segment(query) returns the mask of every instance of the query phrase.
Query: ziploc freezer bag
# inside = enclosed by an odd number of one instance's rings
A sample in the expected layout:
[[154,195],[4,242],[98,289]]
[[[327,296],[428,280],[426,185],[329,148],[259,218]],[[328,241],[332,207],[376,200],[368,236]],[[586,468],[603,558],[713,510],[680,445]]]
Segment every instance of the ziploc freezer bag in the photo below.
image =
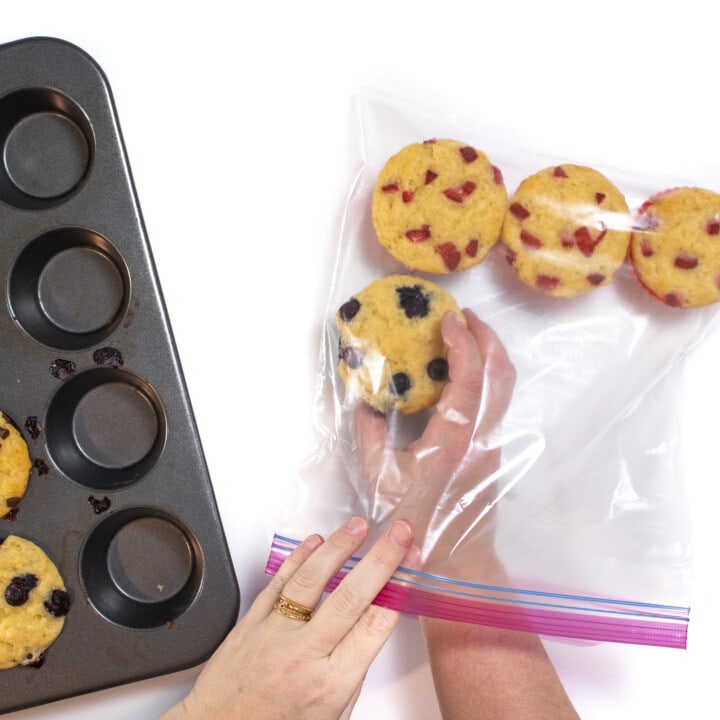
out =
[[[442,117],[397,100],[366,93],[357,99],[359,169],[349,193],[338,240],[319,351],[313,420],[318,441],[300,471],[272,547],[266,570],[272,574],[300,539],[317,530],[331,530],[353,512],[369,517],[376,536],[397,516],[413,522],[425,562],[421,570],[400,569],[375,601],[408,612],[576,639],[685,647],[688,626],[691,552],[689,514],[682,482],[681,429],[677,426],[675,406],[681,392],[683,359],[716,323],[720,292],[720,207],[710,191],[710,210],[681,206],[681,221],[653,209],[668,189],[693,183],[675,178],[640,177],[612,168],[594,167],[611,185],[595,191],[586,206],[569,187],[581,162],[545,155],[510,143],[502,132]],[[367,405],[340,376],[339,365],[359,362],[341,335],[343,307],[373,282],[393,275],[430,281],[447,290],[467,313],[481,362],[468,377],[461,377],[462,350],[448,351],[450,381],[474,383],[475,401],[446,388],[438,403],[410,414]],[[387,160],[407,145],[449,137],[486,155],[508,194],[502,237],[477,264],[431,271],[411,269],[379,243],[373,221],[373,191]],[[621,257],[613,261],[602,256],[611,230],[626,233]],[[544,172],[551,180],[533,190],[535,200],[514,201],[527,179]],[[569,219],[566,229],[556,224],[532,225],[544,208]],[[627,210],[601,211],[613,188],[618,190]],[[414,228],[427,229],[420,241],[428,240],[436,226],[419,215]],[[468,198],[478,184],[454,184]],[[555,292],[570,277],[574,283],[572,292]],[[568,180],[559,196],[551,183]],[[353,558],[328,589],[358,561]],[[625,259],[633,241],[637,258]],[[434,170],[424,178],[437,183]]]

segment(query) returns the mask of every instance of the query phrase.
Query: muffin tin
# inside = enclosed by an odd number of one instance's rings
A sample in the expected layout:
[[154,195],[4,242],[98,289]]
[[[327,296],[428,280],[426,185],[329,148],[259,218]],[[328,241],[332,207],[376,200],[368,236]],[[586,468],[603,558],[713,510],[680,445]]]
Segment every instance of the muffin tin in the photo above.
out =
[[3,285],[0,321],[0,408],[22,430],[34,464],[26,494],[14,512],[0,521],[0,535],[18,534],[40,545],[57,564],[73,600],[65,628],[39,668],[20,667],[0,672],[0,713],[184,668],[205,661],[236,621],[239,592],[127,162],[109,85],[100,67],[78,47],[52,38],[31,38],[0,46],[0,275]]

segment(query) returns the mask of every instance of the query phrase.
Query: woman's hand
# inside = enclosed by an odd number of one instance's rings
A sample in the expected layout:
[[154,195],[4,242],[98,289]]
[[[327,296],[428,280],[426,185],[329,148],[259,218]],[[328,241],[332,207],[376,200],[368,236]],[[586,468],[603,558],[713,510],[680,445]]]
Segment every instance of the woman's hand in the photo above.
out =
[[[429,571],[446,570],[451,555],[456,578],[465,563],[458,550],[468,537],[482,535],[484,552],[492,553],[493,522],[487,516],[496,501],[501,444],[501,423],[511,400],[516,374],[505,349],[496,334],[470,311],[465,310],[467,329],[451,311],[442,318],[441,331],[448,350],[449,381],[421,437],[404,449],[395,447],[387,418],[365,405],[359,406],[355,416],[357,441],[371,503],[373,520],[402,516],[411,519]],[[479,554],[472,553],[475,563]]]
[[[399,613],[370,604],[399,566],[414,567],[419,563],[419,550],[414,546],[411,526],[404,520],[395,521],[306,622],[304,608],[315,608],[320,602],[325,587],[368,536],[368,524],[363,518],[354,517],[325,541],[318,535],[311,535],[289,555],[278,572],[209,661],[189,695],[178,705],[163,716],[162,720],[241,720],[335,720],[349,716],[368,668],[396,625]],[[280,612],[274,609],[281,595],[300,610]]]

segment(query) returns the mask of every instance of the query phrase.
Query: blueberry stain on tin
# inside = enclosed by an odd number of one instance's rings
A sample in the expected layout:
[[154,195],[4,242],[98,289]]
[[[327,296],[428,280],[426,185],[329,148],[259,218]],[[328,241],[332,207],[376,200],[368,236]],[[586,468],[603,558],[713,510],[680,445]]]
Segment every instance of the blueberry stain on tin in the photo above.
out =
[[124,365],[124,359],[121,352],[118,349],[110,347],[103,347],[94,351],[93,356],[93,360],[96,364],[116,368],[118,368]]
[[108,510],[111,505],[111,501],[109,497],[105,496],[101,498],[97,498],[93,495],[88,497],[88,502],[92,509],[95,514],[100,514]]
[[32,463],[32,467],[37,471],[38,475],[45,475],[49,473],[49,467],[45,461],[40,458],[35,458]]
[[30,433],[30,437],[35,440],[41,435],[42,429],[39,423],[39,420],[37,416],[29,416],[25,422],[25,426],[26,430]]
[[340,307],[339,312],[341,319],[345,322],[349,322],[356,316],[360,309],[361,303],[355,298],[351,298]]
[[427,373],[431,380],[439,382],[447,380],[449,374],[449,370],[447,360],[443,358],[435,358],[429,362],[427,366]]
[[75,363],[70,360],[58,358],[50,365],[50,372],[53,377],[61,380],[73,374],[76,369]]
[[430,294],[424,292],[420,285],[404,286],[396,288],[399,304],[408,318],[422,318],[428,315],[430,308]]
[[404,395],[409,391],[412,386],[412,382],[407,374],[402,372],[392,374],[389,384],[389,389],[392,394],[399,397]]
[[7,603],[13,607],[17,607],[26,603],[29,597],[29,593],[36,587],[38,580],[34,574],[28,573],[29,574],[20,575],[13,577],[5,590],[4,596]]

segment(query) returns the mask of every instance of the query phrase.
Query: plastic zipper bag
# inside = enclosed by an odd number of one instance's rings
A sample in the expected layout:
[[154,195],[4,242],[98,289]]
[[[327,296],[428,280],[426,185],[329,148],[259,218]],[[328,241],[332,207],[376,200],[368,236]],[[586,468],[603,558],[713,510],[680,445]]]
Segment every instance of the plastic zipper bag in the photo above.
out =
[[[575,639],[685,647],[689,617],[691,551],[689,517],[681,471],[681,432],[675,421],[684,356],[703,339],[717,318],[718,304],[686,309],[646,292],[626,261],[601,286],[573,297],[555,297],[521,282],[504,243],[496,243],[482,262],[460,272],[433,274],[409,270],[377,242],[371,216],[372,192],[383,165],[399,149],[428,138],[454,138],[482,150],[500,171],[510,199],[525,177],[570,161],[516,147],[499,132],[446,119],[403,102],[366,94],[357,99],[359,169],[345,207],[319,351],[313,416],[318,443],[301,469],[270,552],[266,571],[273,574],[298,540],[319,528],[332,528],[353,512],[370,518],[376,535],[396,516],[408,517],[418,530],[425,563],[421,571],[401,569],[375,601],[407,612]],[[486,369],[494,352],[506,352],[514,370],[514,387],[497,388],[498,377],[484,374],[484,394],[471,419],[442,404],[412,415],[370,413],[338,377],[338,308],[373,281],[396,273],[424,277],[442,286],[493,331],[481,353]],[[693,184],[676,178],[639,178],[611,168],[596,168],[623,193],[635,231],[654,237],[646,202],[668,187]],[[461,457],[444,458],[453,426],[472,425]],[[438,412],[446,414],[441,433],[427,437]],[[328,589],[358,561],[353,558]]]

